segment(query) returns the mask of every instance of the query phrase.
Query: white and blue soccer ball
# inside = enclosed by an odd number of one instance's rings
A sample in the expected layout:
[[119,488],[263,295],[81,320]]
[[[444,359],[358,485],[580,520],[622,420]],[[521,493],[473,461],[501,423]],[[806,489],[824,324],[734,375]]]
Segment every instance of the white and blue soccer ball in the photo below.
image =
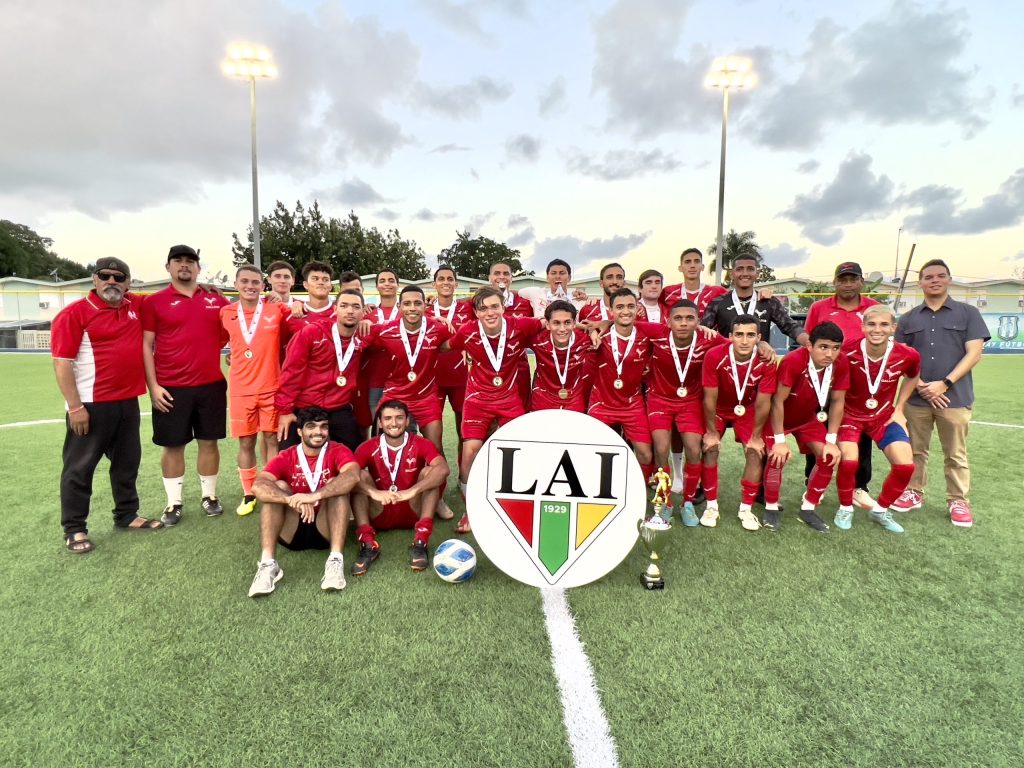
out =
[[433,559],[433,567],[438,576],[443,580],[450,583],[458,583],[465,582],[473,576],[477,562],[476,553],[472,546],[460,539],[450,539],[443,542],[436,548]]

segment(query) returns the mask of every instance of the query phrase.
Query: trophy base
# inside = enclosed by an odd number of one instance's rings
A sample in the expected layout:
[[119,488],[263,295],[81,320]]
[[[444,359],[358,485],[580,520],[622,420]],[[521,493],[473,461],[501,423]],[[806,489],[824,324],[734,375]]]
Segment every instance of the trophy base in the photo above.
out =
[[642,574],[640,578],[643,586],[648,590],[665,590],[665,583],[664,579],[660,577],[654,578],[651,577],[646,574]]

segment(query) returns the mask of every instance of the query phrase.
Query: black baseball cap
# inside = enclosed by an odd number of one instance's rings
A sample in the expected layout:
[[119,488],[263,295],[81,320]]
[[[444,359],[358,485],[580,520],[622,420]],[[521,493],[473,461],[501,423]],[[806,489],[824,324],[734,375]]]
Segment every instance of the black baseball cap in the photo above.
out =
[[130,271],[128,265],[123,261],[115,257],[100,257],[95,264],[93,274],[97,274],[102,270],[118,271],[122,273],[130,279]]
[[175,258],[187,258],[199,262],[199,251],[186,245],[180,244],[171,247],[168,253],[167,262]]
[[861,267],[858,263],[852,262],[843,262],[836,267],[834,278],[836,279],[843,275],[854,275],[863,278],[863,272]]

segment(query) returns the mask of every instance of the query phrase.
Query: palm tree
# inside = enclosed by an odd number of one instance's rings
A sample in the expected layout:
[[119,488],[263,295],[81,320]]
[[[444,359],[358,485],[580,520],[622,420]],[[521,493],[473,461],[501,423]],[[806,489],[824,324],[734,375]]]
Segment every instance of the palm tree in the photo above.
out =
[[[755,241],[756,233],[752,231],[737,233],[734,229],[730,230],[723,240],[723,282],[727,284],[731,283],[731,266],[736,257],[743,255],[754,255],[761,262],[762,258],[759,245]],[[708,247],[708,253],[711,257],[710,264],[710,273],[715,274],[717,267],[717,242]]]

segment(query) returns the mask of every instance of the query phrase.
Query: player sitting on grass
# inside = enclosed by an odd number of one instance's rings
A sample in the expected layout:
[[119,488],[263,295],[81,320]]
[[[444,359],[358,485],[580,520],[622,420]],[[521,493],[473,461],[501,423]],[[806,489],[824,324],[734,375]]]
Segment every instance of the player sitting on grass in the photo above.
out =
[[449,475],[449,467],[444,457],[429,439],[408,431],[410,417],[408,407],[401,400],[385,400],[379,407],[377,417],[378,437],[371,438],[357,448],[355,458],[361,469],[358,486],[352,497],[360,551],[351,571],[354,576],[364,575],[381,552],[374,533],[378,530],[399,529],[414,529],[410,566],[415,571],[423,571],[428,565],[427,543],[432,532],[442,485]]
[[351,511],[348,495],[358,481],[358,467],[351,452],[344,445],[329,441],[329,415],[323,408],[313,406],[299,409],[295,415],[301,444],[283,450],[265,466],[253,485],[254,496],[261,502],[261,536],[262,558],[248,594],[252,597],[272,593],[284,573],[275,558],[277,543],[291,550],[330,549],[321,586],[324,591],[343,590],[346,584],[342,551]]

